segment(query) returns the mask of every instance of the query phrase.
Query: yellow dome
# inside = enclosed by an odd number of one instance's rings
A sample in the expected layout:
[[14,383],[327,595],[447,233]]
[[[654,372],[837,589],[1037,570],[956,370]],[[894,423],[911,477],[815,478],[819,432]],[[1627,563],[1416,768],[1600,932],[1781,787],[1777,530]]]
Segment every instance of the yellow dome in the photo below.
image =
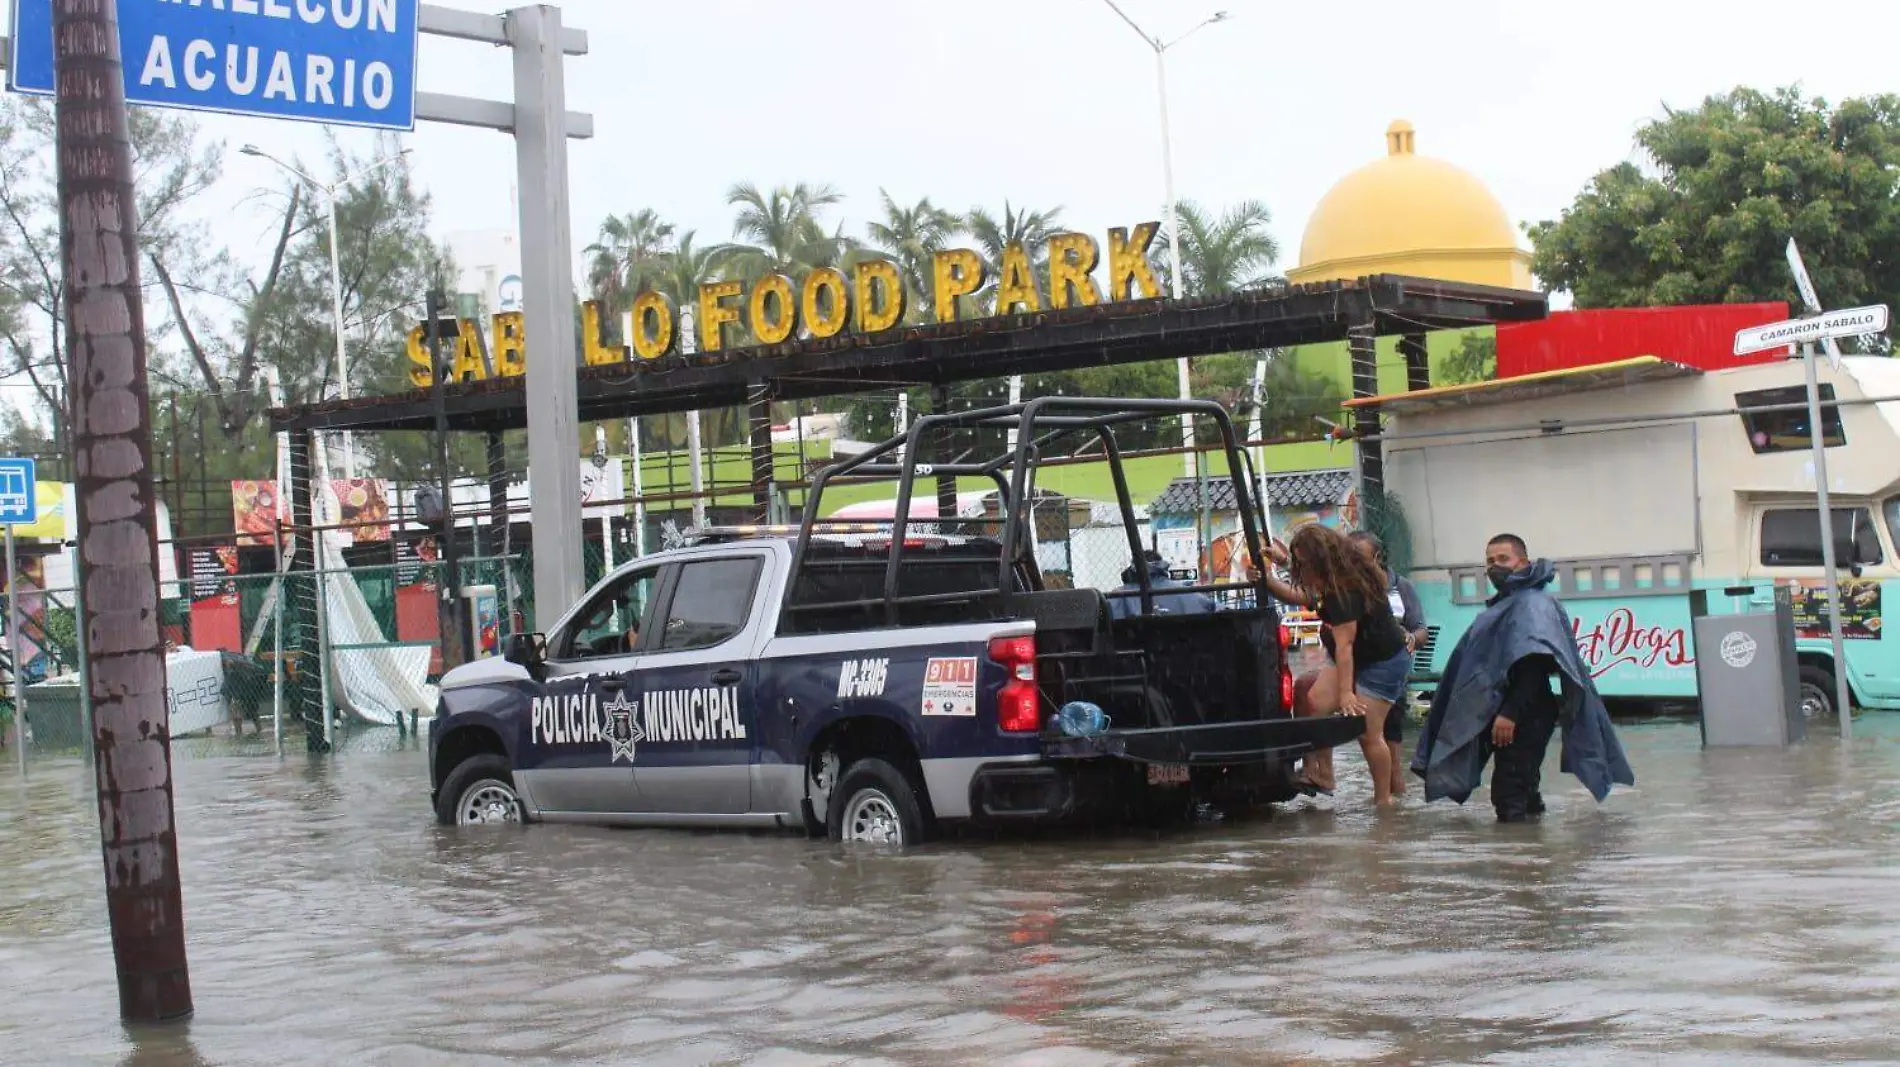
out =
[[1287,273],[1293,283],[1354,279],[1384,272],[1522,289],[1532,288],[1528,254],[1518,247],[1512,222],[1501,204],[1477,177],[1445,161],[1416,155],[1414,127],[1400,119],[1387,128],[1388,156],[1346,175],[1325,195],[1310,218],[1302,241],[1299,267]]

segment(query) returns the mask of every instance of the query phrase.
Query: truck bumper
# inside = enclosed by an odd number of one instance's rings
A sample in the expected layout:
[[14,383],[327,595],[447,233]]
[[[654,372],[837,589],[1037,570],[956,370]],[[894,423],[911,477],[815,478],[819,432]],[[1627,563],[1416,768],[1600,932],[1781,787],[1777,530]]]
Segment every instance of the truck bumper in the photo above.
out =
[[[1043,739],[1043,760],[1032,763],[987,764],[977,769],[970,781],[970,814],[981,822],[1061,822],[1083,817],[1120,814],[1151,805],[1159,798],[1198,798],[1269,803],[1293,798],[1290,766],[1299,756],[1354,740],[1365,730],[1362,717],[1332,716],[1292,720],[1264,720],[1201,726],[1109,731],[1089,737],[1054,736]],[[1192,777],[1188,789],[1149,787],[1144,764],[1186,765]]]
[[1186,764],[1192,766],[1231,765],[1272,759],[1291,760],[1312,751],[1328,749],[1355,739],[1365,730],[1364,718],[1337,715],[1294,719],[1271,719],[1189,726],[1112,730],[1085,737],[1056,736],[1043,739],[1043,755],[1051,759],[1085,759],[1095,757],[1113,757],[1143,763]]

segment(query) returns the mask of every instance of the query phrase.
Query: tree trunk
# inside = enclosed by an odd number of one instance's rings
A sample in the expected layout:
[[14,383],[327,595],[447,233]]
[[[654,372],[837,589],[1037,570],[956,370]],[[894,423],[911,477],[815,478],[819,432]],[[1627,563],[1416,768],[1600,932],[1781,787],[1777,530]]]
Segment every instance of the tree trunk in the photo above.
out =
[[79,548],[86,578],[81,600],[87,678],[92,698],[106,894],[123,1018],[136,1023],[179,1019],[191,1013],[172,787],[165,658],[160,625],[155,501],[133,173],[114,0],[54,0],[57,141]]

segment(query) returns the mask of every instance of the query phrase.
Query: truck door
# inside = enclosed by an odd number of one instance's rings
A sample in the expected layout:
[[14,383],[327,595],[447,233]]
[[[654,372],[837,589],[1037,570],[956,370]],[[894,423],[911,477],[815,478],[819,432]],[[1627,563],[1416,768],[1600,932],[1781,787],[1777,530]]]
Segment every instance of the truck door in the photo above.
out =
[[537,807],[550,812],[620,814],[646,810],[637,793],[633,764],[637,751],[617,724],[631,724],[631,716],[617,718],[630,691],[637,690],[643,653],[666,568],[652,567],[631,570],[601,587],[575,616],[549,638],[547,682],[532,700],[528,743],[518,758],[517,772],[524,774]]
[[[1883,518],[1868,500],[1847,498],[1834,503],[1831,508],[1843,605],[1842,622],[1850,685],[1860,699],[1886,706],[1900,697],[1900,670],[1883,631],[1883,592],[1893,587],[1900,570],[1879,528]],[[1832,654],[1818,509],[1814,505],[1766,503],[1753,508],[1752,523],[1756,546],[1745,562],[1754,590],[1751,606],[1758,610],[1771,605],[1774,585],[1793,587],[1798,649],[1803,653]]]
[[758,750],[755,652],[766,612],[758,593],[766,555],[756,551],[681,562],[662,591],[654,630],[642,646],[637,704],[639,735],[635,777],[645,810],[678,814],[743,814],[750,810],[750,771]]

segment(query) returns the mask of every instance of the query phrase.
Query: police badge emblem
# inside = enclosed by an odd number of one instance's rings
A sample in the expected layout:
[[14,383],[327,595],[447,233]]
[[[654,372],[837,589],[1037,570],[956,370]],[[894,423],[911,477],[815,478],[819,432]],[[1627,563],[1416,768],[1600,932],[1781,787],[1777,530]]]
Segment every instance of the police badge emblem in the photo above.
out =
[[604,735],[610,746],[610,762],[624,759],[631,765],[635,760],[637,743],[645,737],[637,719],[637,702],[630,701],[623,692],[617,694],[603,706],[606,720]]

